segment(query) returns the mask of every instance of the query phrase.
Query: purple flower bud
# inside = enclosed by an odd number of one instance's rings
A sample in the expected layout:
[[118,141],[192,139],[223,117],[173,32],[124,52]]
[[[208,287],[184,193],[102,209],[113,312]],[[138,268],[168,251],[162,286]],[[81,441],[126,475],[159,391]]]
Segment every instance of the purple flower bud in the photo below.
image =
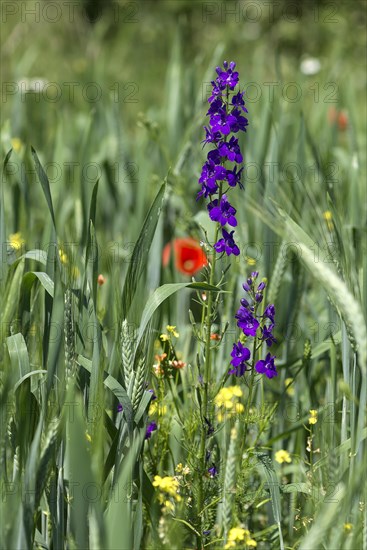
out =
[[265,282],[261,282],[258,286],[257,290],[259,291],[257,292],[264,290],[266,286],[266,283]]
[[214,478],[218,473],[218,471],[215,465],[213,464],[211,468],[208,469],[208,472],[211,478]]
[[157,425],[155,422],[151,422],[148,426],[146,430],[145,439],[150,439],[153,431],[157,430]]
[[257,303],[261,303],[263,299],[263,295],[259,293],[256,293],[255,296],[255,300]]

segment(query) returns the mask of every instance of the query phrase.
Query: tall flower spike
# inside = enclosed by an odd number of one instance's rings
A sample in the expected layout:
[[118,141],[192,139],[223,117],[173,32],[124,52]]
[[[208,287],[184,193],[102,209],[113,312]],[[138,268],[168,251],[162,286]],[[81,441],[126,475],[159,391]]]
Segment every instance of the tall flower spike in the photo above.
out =
[[[230,135],[241,131],[245,131],[249,121],[243,116],[243,112],[247,113],[243,97],[245,92],[233,92],[239,81],[239,74],[235,69],[237,63],[224,61],[223,68],[216,67],[217,77],[212,83],[212,93],[208,100],[210,106],[207,113],[209,124],[203,127],[207,135],[203,141],[204,145],[211,144],[215,147],[208,152],[199,180],[200,190],[197,195],[197,199],[204,197],[209,200],[208,209],[210,218],[222,227],[222,237],[214,245],[214,250],[218,253],[224,252],[228,255],[238,255],[240,251],[233,237],[234,231],[229,232],[223,227],[227,225],[237,227],[236,210],[228,201],[226,193],[233,187],[239,186],[243,190],[241,179],[243,169],[239,165],[244,161],[239,145],[237,137]],[[231,166],[225,166],[230,162]],[[216,194],[219,198],[213,198]]]

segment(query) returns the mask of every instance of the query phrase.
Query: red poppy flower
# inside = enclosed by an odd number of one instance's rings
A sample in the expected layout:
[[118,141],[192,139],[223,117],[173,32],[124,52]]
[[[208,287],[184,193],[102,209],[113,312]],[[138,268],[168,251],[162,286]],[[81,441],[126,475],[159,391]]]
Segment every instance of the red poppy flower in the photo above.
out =
[[348,125],[348,116],[346,112],[347,111],[341,110],[343,111],[337,111],[337,109],[333,106],[329,108],[328,115],[329,123],[332,124],[337,124],[340,131],[345,131]]
[[167,266],[169,262],[173,243],[173,246],[175,267],[180,273],[191,276],[203,267],[207,265],[208,261],[206,256],[199,243],[194,238],[175,238],[172,243],[169,243],[164,247],[162,257],[163,267]]

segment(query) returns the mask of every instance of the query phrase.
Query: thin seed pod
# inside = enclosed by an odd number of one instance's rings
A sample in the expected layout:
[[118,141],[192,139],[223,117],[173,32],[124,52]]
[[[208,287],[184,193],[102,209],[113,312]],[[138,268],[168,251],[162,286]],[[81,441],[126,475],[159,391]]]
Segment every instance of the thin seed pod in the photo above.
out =
[[233,502],[234,498],[234,493],[236,481],[236,468],[237,442],[238,426],[237,425],[231,431],[230,441],[227,458],[223,491],[222,514],[222,525],[225,539],[226,541],[229,528],[231,524]]

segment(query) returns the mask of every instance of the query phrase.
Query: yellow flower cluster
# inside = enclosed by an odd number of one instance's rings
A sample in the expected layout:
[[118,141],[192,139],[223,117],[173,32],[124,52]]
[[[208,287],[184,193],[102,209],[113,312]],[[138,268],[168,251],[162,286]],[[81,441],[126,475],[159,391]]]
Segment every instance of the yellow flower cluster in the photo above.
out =
[[238,398],[242,396],[243,392],[239,386],[228,386],[230,387],[225,387],[220,390],[214,400],[215,403],[219,409],[217,415],[217,420],[221,422],[226,419],[237,413],[238,414],[244,412],[244,408],[243,404],[238,401]]
[[178,493],[179,486],[179,482],[173,476],[168,476],[162,477],[158,475],[154,476],[153,486],[157,488],[162,492],[167,494],[172,497],[178,502],[181,501],[181,497]]
[[16,233],[12,234],[9,235],[9,242],[11,247],[15,250],[20,250],[25,243],[25,241],[22,236],[20,231]]
[[159,404],[155,401],[153,401],[149,408],[149,415],[152,416],[157,413],[159,417],[160,416],[164,416],[166,414],[167,410],[167,406],[163,404]]
[[275,461],[276,461],[280,464],[285,463],[283,462],[291,463],[291,458],[289,452],[285,450],[280,450],[275,453]]
[[166,329],[169,334],[168,334],[162,333],[160,336],[161,341],[163,341],[164,342],[169,340],[170,338],[169,333],[170,334],[176,338],[179,338],[179,334],[177,330],[176,331],[176,326],[168,325],[167,324]]
[[179,334],[177,330],[176,331],[176,326],[168,325],[167,324],[166,328],[168,332],[172,334],[175,338],[179,338]]
[[228,534],[228,540],[224,548],[228,549],[236,547],[236,542],[242,543],[249,547],[257,547],[257,542],[251,538],[250,531],[246,529],[240,528],[232,528]]
[[312,425],[317,423],[318,417],[317,419],[318,411],[313,409],[309,411],[310,415],[309,420],[308,418],[309,424],[313,424]]
[[190,473],[190,469],[187,465],[183,466],[182,463],[178,463],[175,469],[176,472],[180,474],[187,475]]

